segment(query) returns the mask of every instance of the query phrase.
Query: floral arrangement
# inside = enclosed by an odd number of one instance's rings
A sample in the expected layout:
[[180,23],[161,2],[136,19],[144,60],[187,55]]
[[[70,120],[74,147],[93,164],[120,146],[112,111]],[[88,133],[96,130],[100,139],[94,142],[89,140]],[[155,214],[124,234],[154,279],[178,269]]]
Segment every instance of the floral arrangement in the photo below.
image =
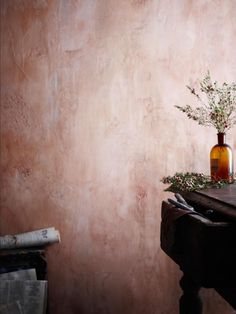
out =
[[216,128],[219,133],[224,133],[231,128],[236,124],[236,83],[229,84],[225,83],[220,87],[217,82],[212,82],[209,71],[208,72],[202,81],[200,81],[200,90],[203,94],[202,97],[196,92],[194,88],[187,86],[191,93],[197,98],[201,105],[193,109],[190,105],[182,106],[174,106],[186,114],[188,118],[198,122],[199,125],[208,126],[212,126]]
[[162,178],[161,182],[165,184],[170,184],[170,186],[164,191],[175,192],[173,193],[184,191],[192,191],[210,188],[221,188],[227,184],[227,182],[223,180],[216,181],[212,181],[211,177],[203,174],[204,173],[200,173],[189,172],[185,173],[177,173],[173,176],[169,176],[165,177]]

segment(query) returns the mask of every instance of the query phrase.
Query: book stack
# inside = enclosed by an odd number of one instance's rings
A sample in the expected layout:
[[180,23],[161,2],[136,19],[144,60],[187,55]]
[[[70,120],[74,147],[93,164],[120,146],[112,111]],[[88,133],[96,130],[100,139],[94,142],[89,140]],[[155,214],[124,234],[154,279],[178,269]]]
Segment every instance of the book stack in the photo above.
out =
[[47,266],[44,249],[48,245],[53,243],[60,242],[60,233],[52,227],[15,235],[0,236],[0,314],[45,314],[47,310],[47,289],[48,285],[47,276]]

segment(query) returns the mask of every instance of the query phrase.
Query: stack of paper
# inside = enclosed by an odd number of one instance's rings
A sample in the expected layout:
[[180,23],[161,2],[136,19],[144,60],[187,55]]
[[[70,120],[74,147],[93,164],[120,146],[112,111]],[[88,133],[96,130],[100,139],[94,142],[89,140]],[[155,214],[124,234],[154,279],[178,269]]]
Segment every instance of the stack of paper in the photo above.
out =
[[0,274],[0,314],[46,314],[47,292],[47,281],[41,280],[37,280],[36,273],[35,269],[27,269],[25,270],[20,270],[8,273]]

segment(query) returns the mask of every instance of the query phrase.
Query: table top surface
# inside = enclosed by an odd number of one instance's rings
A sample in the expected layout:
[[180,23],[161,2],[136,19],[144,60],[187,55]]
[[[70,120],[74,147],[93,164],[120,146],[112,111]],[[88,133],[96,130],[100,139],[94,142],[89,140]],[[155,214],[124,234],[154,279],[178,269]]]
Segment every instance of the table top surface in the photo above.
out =
[[205,190],[200,191],[196,191],[196,193],[200,194],[215,200],[232,206],[236,208],[236,184],[228,184],[228,185],[220,189],[215,189],[217,188]]
[[203,190],[200,190],[192,192],[185,192],[182,194],[185,199],[191,203],[192,202],[198,206],[202,206],[209,209],[213,209],[214,211],[219,213],[227,217],[236,221],[236,184],[229,184],[224,187],[219,189],[215,188]]

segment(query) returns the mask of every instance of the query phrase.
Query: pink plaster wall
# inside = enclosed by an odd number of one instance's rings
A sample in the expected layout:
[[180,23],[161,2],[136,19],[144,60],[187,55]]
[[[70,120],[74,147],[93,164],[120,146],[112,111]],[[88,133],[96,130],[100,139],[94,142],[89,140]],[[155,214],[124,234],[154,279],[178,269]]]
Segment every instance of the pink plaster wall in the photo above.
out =
[[[210,69],[214,79],[232,81],[236,79],[236,25],[235,20],[236,4],[234,0],[217,1],[161,0],[77,0],[1,0],[1,161],[2,169],[0,234],[21,232],[53,225],[61,231],[62,243],[48,248],[50,302],[51,314],[162,314],[177,314],[179,292],[178,281],[181,275],[176,265],[160,250],[159,243],[160,203],[167,195],[163,193],[163,186],[159,181],[162,176],[179,171],[208,171],[208,154],[216,139],[214,130],[202,128],[189,121],[172,106],[176,104],[184,104],[193,100],[185,88],[186,84],[193,83]],[[213,291],[202,291],[206,314],[221,313],[228,314],[233,313],[229,306]],[[235,151],[234,129],[228,138]]]

